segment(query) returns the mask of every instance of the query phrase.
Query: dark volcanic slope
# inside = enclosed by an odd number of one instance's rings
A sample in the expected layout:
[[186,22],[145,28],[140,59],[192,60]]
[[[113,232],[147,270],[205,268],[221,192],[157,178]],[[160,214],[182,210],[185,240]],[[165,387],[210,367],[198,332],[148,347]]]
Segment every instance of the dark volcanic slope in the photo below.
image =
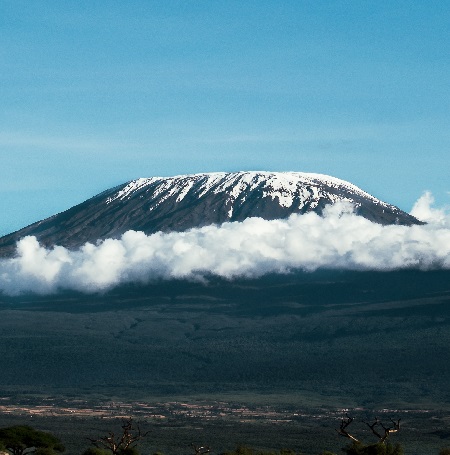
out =
[[356,207],[357,213],[373,221],[383,224],[419,224],[418,220],[394,206],[385,203],[347,182],[326,175],[298,173],[241,172],[187,175],[168,178],[139,179],[106,191],[64,212],[34,224],[0,239],[0,257],[12,254],[15,242],[26,235],[35,235],[43,245],[49,246],[57,244],[70,248],[77,248],[85,243],[111,237],[116,238],[128,230],[143,231],[148,234],[160,231],[182,231],[190,228],[230,221],[241,221],[249,217],[260,217],[268,220],[286,218],[293,213],[304,213],[312,211],[320,214],[327,205],[340,201],[351,201]]
[[296,400],[303,405],[384,407],[399,406],[428,409],[450,409],[450,270],[425,272],[408,270],[388,273],[374,272],[325,271],[266,276],[264,280],[237,280],[232,282],[216,279],[206,284],[179,281],[163,282],[147,286],[126,286],[102,295],[92,295],[69,292],[46,296],[0,296],[0,350],[4,367],[0,376],[0,396],[8,396],[15,391],[44,395],[67,393],[80,397],[84,394],[102,394],[106,397],[136,398],[166,396],[171,401],[178,397],[209,393],[221,399],[228,394],[284,394],[288,401]]

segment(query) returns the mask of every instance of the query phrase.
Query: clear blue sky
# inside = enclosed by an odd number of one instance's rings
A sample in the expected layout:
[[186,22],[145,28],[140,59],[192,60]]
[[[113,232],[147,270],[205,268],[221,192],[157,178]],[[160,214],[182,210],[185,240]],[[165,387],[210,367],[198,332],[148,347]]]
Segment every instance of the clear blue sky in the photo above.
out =
[[449,204],[450,134],[450,1],[418,1],[184,0],[137,1],[0,0],[0,234],[5,234],[70,207],[110,187],[138,177],[163,176],[199,172],[248,170],[299,171],[324,173],[348,180],[378,197],[409,211],[424,190],[432,190],[439,204]]

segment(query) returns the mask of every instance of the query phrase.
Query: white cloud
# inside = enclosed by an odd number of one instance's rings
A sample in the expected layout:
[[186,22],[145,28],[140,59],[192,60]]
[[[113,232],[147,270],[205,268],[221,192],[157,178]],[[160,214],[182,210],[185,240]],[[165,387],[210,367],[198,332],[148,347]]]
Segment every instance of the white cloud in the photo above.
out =
[[428,223],[441,224],[445,224],[447,218],[445,209],[437,209],[432,207],[434,203],[434,198],[430,191],[426,191],[418,200],[414,205],[412,209],[411,214],[420,220]]
[[253,217],[240,223],[226,223],[221,226],[209,226],[180,233],[158,233],[148,236],[141,232],[128,231],[119,239],[108,239],[96,245],[86,244],[79,250],[71,251],[59,246],[49,250],[40,246],[35,237],[27,237],[18,242],[16,258],[0,260],[0,289],[7,294],[26,292],[50,293],[59,289],[71,289],[92,292],[108,289],[118,284],[175,278],[202,279],[211,274],[230,279],[237,277],[258,277],[270,272],[285,273],[295,269],[313,271],[319,268],[339,268],[359,270],[392,270],[411,267],[423,269],[450,268],[450,218],[445,211],[431,208],[432,196],[426,192],[413,207],[416,215],[431,222],[422,226],[382,226],[355,215],[349,204],[337,204],[328,208],[323,217],[314,214],[294,215],[286,220],[268,221]]

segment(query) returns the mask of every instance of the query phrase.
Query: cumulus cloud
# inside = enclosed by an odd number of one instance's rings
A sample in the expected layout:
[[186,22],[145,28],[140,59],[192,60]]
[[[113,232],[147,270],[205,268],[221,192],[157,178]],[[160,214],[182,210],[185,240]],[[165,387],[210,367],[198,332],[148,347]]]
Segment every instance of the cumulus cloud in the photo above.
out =
[[419,220],[429,223],[445,225],[448,219],[445,209],[441,208],[434,208],[433,205],[435,201],[433,196],[430,191],[426,191],[417,201],[414,205],[411,211],[411,215],[415,216]]
[[95,245],[88,243],[78,250],[70,251],[60,246],[49,249],[42,247],[34,237],[26,237],[18,242],[16,257],[0,261],[0,291],[12,295],[24,292],[51,293],[60,289],[71,289],[89,292],[106,290],[119,284],[176,278],[203,279],[211,274],[229,279],[237,277],[260,277],[267,273],[288,273],[293,270],[313,271],[320,268],[333,268],[359,270],[392,270],[404,268],[433,269],[450,267],[450,217],[442,210],[432,208],[432,195],[426,192],[415,204],[413,214],[429,223],[422,226],[382,226],[355,215],[351,206],[343,203],[330,206],[322,217],[313,213],[292,216],[288,219],[269,221],[257,218],[251,218],[239,223],[226,223],[220,226],[209,226],[180,233],[158,233],[146,236],[143,232],[128,231],[119,239],[108,239]]

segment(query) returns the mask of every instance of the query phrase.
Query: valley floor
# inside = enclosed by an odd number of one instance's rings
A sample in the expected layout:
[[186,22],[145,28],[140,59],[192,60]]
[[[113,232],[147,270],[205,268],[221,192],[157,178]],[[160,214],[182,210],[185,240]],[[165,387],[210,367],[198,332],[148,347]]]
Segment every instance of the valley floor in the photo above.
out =
[[387,409],[333,409],[329,408],[303,409],[245,403],[208,401],[136,402],[109,402],[48,398],[22,398],[18,404],[9,398],[2,397],[0,409],[0,427],[22,424],[30,425],[38,429],[52,432],[64,442],[67,455],[81,454],[89,445],[88,438],[95,438],[105,435],[110,431],[119,431],[122,420],[131,418],[150,434],[139,444],[142,453],[162,452],[168,455],[194,454],[190,444],[210,446],[215,454],[234,449],[238,446],[243,445],[263,450],[277,450],[288,448],[305,455],[317,455],[326,449],[340,454],[342,448],[350,440],[340,437],[336,431],[345,412],[355,418],[352,430],[357,437],[367,443],[375,442],[376,438],[362,421],[374,421],[375,416],[387,423],[392,419],[401,419],[401,431],[390,438],[392,442],[402,444],[407,455],[438,454],[443,447],[450,447],[450,412],[437,410]]

